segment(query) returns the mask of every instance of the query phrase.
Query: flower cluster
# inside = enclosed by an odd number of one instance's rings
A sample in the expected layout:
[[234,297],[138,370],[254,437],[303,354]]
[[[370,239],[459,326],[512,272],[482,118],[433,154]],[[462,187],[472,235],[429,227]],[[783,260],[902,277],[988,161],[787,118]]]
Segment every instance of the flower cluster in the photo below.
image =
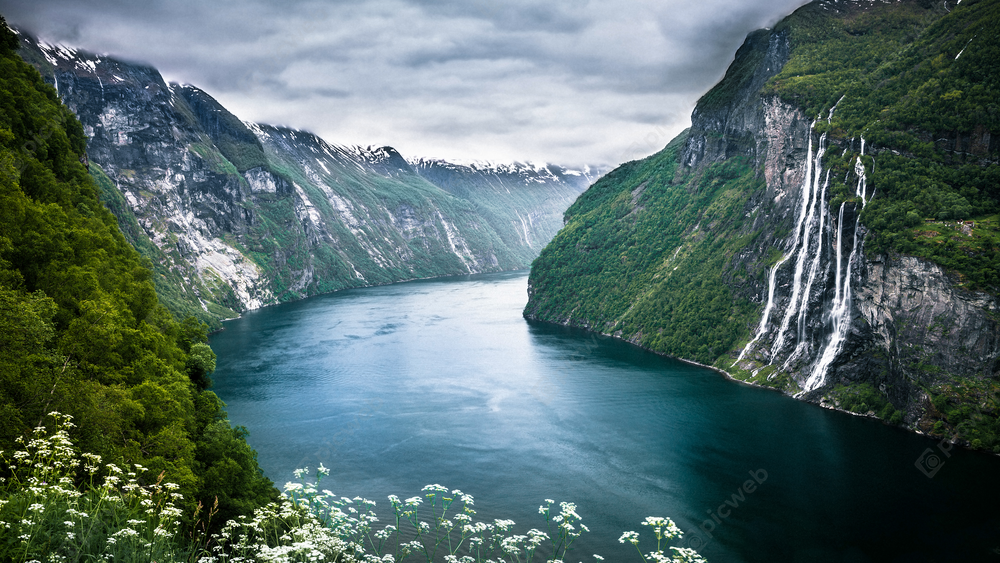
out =
[[668,557],[663,548],[672,540],[681,538],[683,533],[670,518],[656,517],[647,517],[642,525],[651,527],[657,540],[656,550],[644,555],[639,547],[639,534],[634,531],[625,532],[619,539],[620,543],[630,543],[635,546],[644,562],[667,563],[707,563],[694,549],[671,546],[669,549],[674,553]]
[[[17,442],[23,447],[8,457],[0,451],[0,458],[12,476],[4,485],[0,502],[0,545],[14,546],[9,556],[16,560],[111,559],[139,551],[154,554],[162,561],[179,555],[175,539],[181,514],[175,503],[182,499],[176,485],[163,482],[163,473],[154,484],[143,484],[140,479],[148,471],[138,464],[126,471],[113,464],[104,464],[97,454],[77,454],[68,434],[73,425],[71,416],[51,412],[52,430],[40,425],[27,437],[19,438]],[[78,488],[75,484],[81,464],[84,476],[90,479],[90,487]],[[102,480],[99,473],[107,473]]]
[[491,522],[477,520],[473,495],[435,483],[425,486],[418,495],[403,499],[395,495],[388,496],[392,522],[382,526],[375,512],[375,502],[360,498],[338,497],[328,490],[321,490],[319,484],[323,475],[314,483],[302,479],[309,474],[308,468],[295,471],[299,481],[285,484],[285,495],[291,505],[303,511],[316,521],[325,523],[342,542],[342,558],[366,562],[395,562],[413,559],[454,563],[519,562],[532,561],[545,545],[546,561],[561,561],[577,537],[587,530],[574,503],[559,503],[557,512],[552,499],[540,508],[549,526],[549,532],[532,529],[523,534],[513,533],[515,521],[499,518]]
[[[435,483],[424,487],[419,494],[403,500],[390,494],[391,522],[383,524],[376,513],[376,503],[360,497],[341,497],[319,485],[331,471],[320,464],[314,481],[308,481],[309,468],[295,470],[296,482],[285,483],[283,499],[227,522],[219,533],[190,542],[178,533],[181,511],[176,505],[183,500],[176,484],[165,482],[163,472],[151,485],[145,478],[150,472],[139,464],[124,468],[103,462],[98,455],[77,453],[68,435],[72,425],[70,416],[53,413],[54,429],[38,426],[30,437],[19,440],[22,449],[0,459],[12,477],[0,481],[0,547],[0,559],[24,561],[135,561],[219,563],[291,563],[295,562],[394,563],[412,559],[448,563],[527,563],[540,556],[548,563],[562,563],[577,538],[589,531],[573,503],[548,500],[538,510],[546,520],[547,530],[531,529],[519,535],[512,520],[496,519],[491,522],[477,520],[473,496]],[[683,534],[670,519],[650,517],[642,524],[651,527],[657,539],[657,550],[641,557],[647,562],[705,563],[694,550],[671,547],[672,557],[664,554],[665,543]],[[619,541],[639,546],[639,533],[627,531]]]

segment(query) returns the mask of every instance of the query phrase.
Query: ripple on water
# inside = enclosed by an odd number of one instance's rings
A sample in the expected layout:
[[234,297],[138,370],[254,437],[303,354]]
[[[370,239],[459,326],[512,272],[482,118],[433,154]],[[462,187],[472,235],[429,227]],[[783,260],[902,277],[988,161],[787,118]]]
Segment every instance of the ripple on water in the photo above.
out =
[[[264,471],[279,484],[288,480],[296,467],[324,464],[333,470],[328,486],[340,494],[383,500],[387,494],[414,495],[427,483],[440,483],[474,494],[481,518],[514,518],[521,531],[542,525],[536,509],[545,497],[576,502],[592,532],[579,540],[578,560],[598,552],[611,561],[635,561],[635,554],[616,542],[622,531],[636,529],[645,515],[671,516],[690,537],[702,542],[708,561],[893,560],[983,560],[1000,538],[1000,488],[989,477],[1000,474],[998,459],[954,450],[939,473],[929,480],[913,464],[934,443],[871,421],[826,411],[771,392],[734,383],[711,371],[653,355],[621,342],[561,327],[525,322],[521,317],[527,279],[523,273],[412,283],[344,292],[250,313],[211,338],[218,357],[216,388],[234,423],[247,426]],[[769,478],[722,518],[708,537],[698,529],[758,469],[765,469]]]

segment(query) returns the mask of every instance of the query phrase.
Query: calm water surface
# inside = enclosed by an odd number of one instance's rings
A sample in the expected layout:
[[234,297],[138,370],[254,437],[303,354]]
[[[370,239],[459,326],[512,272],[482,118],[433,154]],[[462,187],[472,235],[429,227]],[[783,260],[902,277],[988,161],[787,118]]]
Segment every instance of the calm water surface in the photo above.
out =
[[[768,391],[733,383],[712,371],[657,356],[621,342],[573,330],[526,322],[520,315],[526,299],[526,272],[416,282],[341,292],[249,313],[212,337],[211,344],[219,356],[214,389],[227,404],[231,421],[247,427],[265,473],[279,485],[291,479],[294,468],[324,464],[333,471],[324,485],[340,495],[371,498],[387,509],[386,495],[414,496],[424,484],[439,483],[474,495],[479,518],[513,518],[519,533],[545,524],[536,510],[545,498],[575,502],[591,532],[579,539],[571,560],[591,561],[594,552],[611,561],[638,561],[638,554],[617,543],[622,531],[637,530],[648,542],[652,533],[638,524],[648,515],[672,517],[687,534],[682,544],[696,548],[712,562],[1000,561],[1000,459],[959,450],[943,451],[934,442],[869,420],[824,410]],[[751,494],[740,488],[755,476]]]

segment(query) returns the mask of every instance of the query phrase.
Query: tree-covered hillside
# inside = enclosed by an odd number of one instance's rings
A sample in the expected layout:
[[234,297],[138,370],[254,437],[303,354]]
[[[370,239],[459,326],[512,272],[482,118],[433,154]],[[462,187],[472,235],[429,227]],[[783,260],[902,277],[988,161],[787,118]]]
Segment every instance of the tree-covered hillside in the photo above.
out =
[[[1000,138],[1000,3],[989,0],[972,0],[950,7],[934,2],[893,2],[872,11],[859,10],[842,18],[827,17],[819,10],[804,10],[781,23],[775,30],[788,29],[792,46],[792,57],[766,89],[815,117],[836,108],[831,124],[824,123],[817,131],[828,131],[833,142],[865,137],[868,147],[862,160],[878,196],[865,209],[861,220],[873,233],[866,250],[873,253],[890,250],[929,259],[959,275],[966,286],[1000,292],[1000,231],[997,214],[1000,210]],[[843,183],[861,150],[858,143],[842,154],[830,151],[826,163],[833,171],[831,208],[854,198],[854,187]],[[960,221],[974,221],[965,230]]]
[[697,103],[691,129],[654,156],[625,164],[596,182],[566,213],[566,226],[533,263],[525,317],[611,333],[650,349],[715,366],[739,378],[829,405],[902,422],[915,429],[1000,448],[1000,387],[995,307],[1000,289],[1000,37],[1000,0],[950,2],[822,0],[807,4],[772,28],[750,34],[722,81]]
[[750,197],[764,186],[746,160],[735,159],[709,167],[703,174],[675,184],[678,154],[687,137],[682,134],[662,151],[644,160],[627,163],[599,180],[566,213],[566,225],[532,265],[526,314],[544,319],[556,319],[623,336],[651,349],[710,364],[745,335],[744,324],[757,309],[751,302],[737,298],[718,278],[732,256],[753,240],[754,236],[727,237],[743,227],[743,208]]
[[257,466],[256,455],[244,440],[245,431],[230,426],[218,398],[207,388],[216,358],[206,343],[206,326],[192,318],[179,322],[159,303],[151,279],[150,264],[131,247],[119,230],[115,218],[101,203],[86,163],[86,139],[81,125],[34,68],[17,57],[18,38],[0,20],[0,378],[0,449],[10,455],[16,437],[43,423],[46,413],[56,411],[74,416],[73,440],[83,451],[102,456],[105,463],[140,464],[148,470],[137,478],[151,484],[163,472],[167,480],[179,484],[188,504],[183,507],[189,518],[198,500],[210,507],[218,497],[220,519],[242,513],[275,497],[276,491]]

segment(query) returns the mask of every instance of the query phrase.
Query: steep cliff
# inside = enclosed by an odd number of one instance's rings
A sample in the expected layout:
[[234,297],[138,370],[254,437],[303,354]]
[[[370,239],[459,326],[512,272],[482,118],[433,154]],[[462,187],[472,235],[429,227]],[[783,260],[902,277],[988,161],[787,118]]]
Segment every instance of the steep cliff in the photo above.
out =
[[248,309],[333,290],[418,278],[526,268],[561,224],[561,213],[587,186],[592,177],[557,167],[514,165],[505,173],[424,160],[411,165],[395,149],[334,146],[307,132],[242,122],[206,93],[192,86],[166,83],[155,69],[59,46],[43,44],[22,33],[22,57],[35,66],[85,125],[90,171],[102,189],[102,197],[131,243],[153,262],[158,294],[177,315],[195,315],[211,323]]
[[[595,184],[566,212],[567,225],[541,255],[532,268],[526,317],[611,333],[651,349],[714,366],[739,379],[778,389],[809,401],[882,418],[915,429],[1000,451],[1000,326],[997,321],[998,289],[997,219],[1000,170],[995,134],[1000,128],[998,49],[1000,2],[856,2],[846,0],[809,3],[773,28],[750,34],[721,83],[702,98],[692,116],[692,128],[653,157],[623,165]],[[915,99],[935,111],[914,108]]]
[[412,163],[414,170],[423,178],[453,195],[471,202],[509,247],[520,249],[530,263],[563,225],[562,212],[567,206],[555,213],[553,208],[539,208],[533,202],[547,198],[554,186],[566,185],[587,187],[600,177],[601,170],[586,166],[580,170],[568,169],[560,166],[534,163],[499,164],[484,162],[461,164],[435,159],[418,159]]
[[[82,543],[58,543],[46,532],[29,532],[20,515],[29,501],[44,503],[50,511],[81,506],[67,489],[46,493],[44,487],[73,485],[76,461],[86,458],[91,465],[115,464],[145,484],[162,481],[178,485],[171,502],[185,515],[194,515],[196,504],[211,506],[220,521],[247,513],[278,498],[272,482],[264,477],[242,429],[230,427],[219,399],[206,388],[215,363],[204,328],[198,322],[179,322],[158,302],[149,270],[118,228],[116,219],[100,202],[97,188],[85,167],[87,145],[82,126],[32,67],[16,56],[17,39],[0,16],[0,449],[6,452],[31,451],[5,455],[3,495],[5,529],[0,554],[2,561],[48,558],[54,546],[66,546],[67,559],[82,560],[81,548],[100,553],[107,533],[101,523],[115,520],[97,503],[92,518],[98,521]],[[55,424],[65,438],[52,439],[53,420],[74,419]],[[33,535],[42,539],[36,552],[23,538]],[[44,502],[48,498],[74,498],[73,503]],[[78,458],[67,440],[91,457]],[[18,467],[33,471],[29,479]],[[54,468],[66,470],[58,480]]]

